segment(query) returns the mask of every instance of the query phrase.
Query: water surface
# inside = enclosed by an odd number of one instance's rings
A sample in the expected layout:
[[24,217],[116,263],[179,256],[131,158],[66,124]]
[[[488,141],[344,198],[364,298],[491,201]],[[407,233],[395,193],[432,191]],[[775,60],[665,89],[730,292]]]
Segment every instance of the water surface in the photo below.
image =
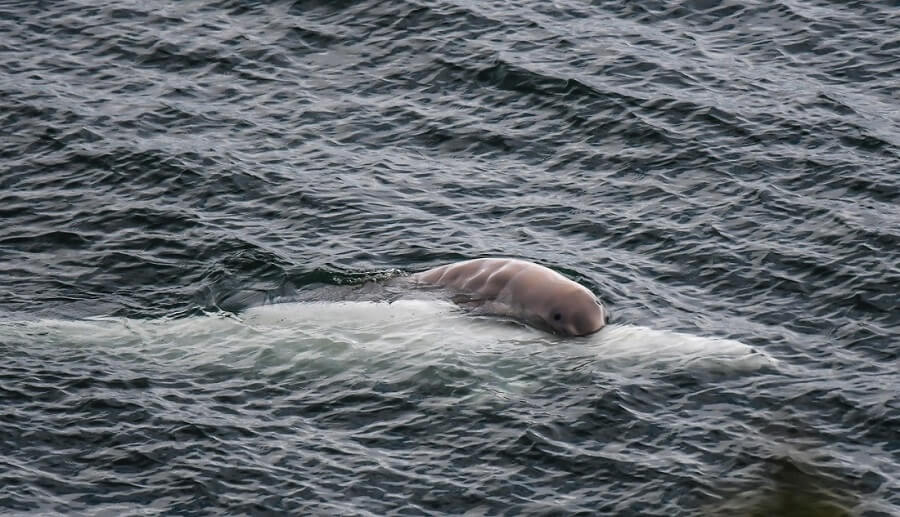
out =
[[[675,515],[767,513],[823,502],[856,515],[900,514],[899,374],[900,300],[900,147],[898,5],[893,1],[464,2],[86,2],[61,0],[43,3],[0,1],[0,509],[7,514],[240,514],[355,515],[490,514]],[[485,321],[445,308],[305,313],[263,324],[221,309],[249,294],[298,296],[334,309],[347,299],[366,308],[367,283],[459,259],[498,255],[525,258],[552,267],[596,291],[614,317],[605,341],[562,342],[507,322]],[[706,345],[736,342],[767,361],[747,367],[744,355]]]

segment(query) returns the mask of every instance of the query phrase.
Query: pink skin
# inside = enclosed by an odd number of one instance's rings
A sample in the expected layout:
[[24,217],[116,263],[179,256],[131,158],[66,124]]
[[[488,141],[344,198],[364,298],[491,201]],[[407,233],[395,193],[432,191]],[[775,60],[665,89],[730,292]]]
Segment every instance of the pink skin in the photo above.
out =
[[482,312],[513,317],[541,329],[563,336],[584,336],[600,330],[606,323],[606,311],[592,292],[583,286],[546,267],[522,260],[498,258],[482,258],[445,265],[412,275],[414,283],[442,287],[466,298],[466,304],[475,306]]

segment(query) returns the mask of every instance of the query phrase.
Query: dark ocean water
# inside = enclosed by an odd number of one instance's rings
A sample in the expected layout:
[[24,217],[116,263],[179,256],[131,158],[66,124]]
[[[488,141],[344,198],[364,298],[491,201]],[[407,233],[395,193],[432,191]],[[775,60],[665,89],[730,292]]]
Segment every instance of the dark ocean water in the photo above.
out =
[[[52,515],[900,515],[900,2],[781,0],[773,2],[688,1],[346,2],[0,1],[0,513]],[[428,314],[357,329],[352,322],[305,316],[288,328],[249,327],[218,309],[242,293],[300,293],[324,303],[359,295],[367,282],[466,258],[497,255],[526,258],[556,269],[596,291],[618,325],[739,341],[773,361],[748,369],[734,356],[715,368],[663,359],[643,340],[645,356],[612,362],[601,344],[553,342],[543,336],[489,337],[501,330],[449,317],[446,335]]]

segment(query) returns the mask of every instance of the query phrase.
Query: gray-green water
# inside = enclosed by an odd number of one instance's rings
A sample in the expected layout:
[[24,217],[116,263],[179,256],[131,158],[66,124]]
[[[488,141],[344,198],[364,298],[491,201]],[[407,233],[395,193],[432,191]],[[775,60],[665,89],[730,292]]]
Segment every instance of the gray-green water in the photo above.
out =
[[[900,7],[895,1],[663,2],[198,2],[0,2],[0,512],[13,514],[120,515],[423,515],[723,515],[842,511],[871,516],[900,514],[900,364],[900,114],[898,110]],[[384,292],[365,283],[467,257],[518,256],[552,267],[595,290],[612,313],[612,327],[587,340],[563,341],[505,322],[472,317],[440,303],[374,304]],[[218,312],[229,301],[254,299],[251,293],[287,295],[310,302],[273,319]]]

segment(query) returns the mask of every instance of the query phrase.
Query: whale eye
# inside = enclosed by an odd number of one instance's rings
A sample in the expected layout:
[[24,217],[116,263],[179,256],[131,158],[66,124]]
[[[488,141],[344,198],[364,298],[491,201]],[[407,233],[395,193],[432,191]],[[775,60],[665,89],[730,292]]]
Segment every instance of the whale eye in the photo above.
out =
[[555,321],[559,321],[563,318],[562,317],[561,313],[557,313],[559,312],[553,314],[553,320]]

